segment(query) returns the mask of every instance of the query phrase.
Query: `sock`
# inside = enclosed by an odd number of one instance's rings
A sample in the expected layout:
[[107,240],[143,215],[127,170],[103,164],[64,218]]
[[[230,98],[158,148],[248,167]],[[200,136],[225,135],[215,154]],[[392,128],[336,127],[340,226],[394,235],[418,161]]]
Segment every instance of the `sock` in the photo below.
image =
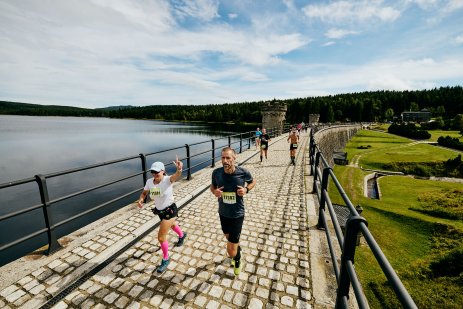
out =
[[161,245],[161,249],[163,253],[163,259],[166,260],[169,258],[168,253],[168,242],[167,240],[163,242],[159,245]]
[[234,258],[235,261],[240,261],[241,257],[241,249],[239,245],[238,248],[236,256]]
[[183,232],[180,227],[179,225],[176,225],[172,227],[172,229],[181,239],[184,235]]
[[263,157],[263,156],[260,156],[260,160],[262,163]]

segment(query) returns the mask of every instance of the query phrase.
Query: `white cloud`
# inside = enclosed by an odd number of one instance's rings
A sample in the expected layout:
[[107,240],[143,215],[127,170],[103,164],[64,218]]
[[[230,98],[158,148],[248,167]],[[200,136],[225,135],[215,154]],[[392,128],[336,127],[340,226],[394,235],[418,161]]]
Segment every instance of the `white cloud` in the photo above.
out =
[[333,41],[328,41],[330,42],[327,42],[321,45],[324,46],[331,46],[335,44],[337,44]]
[[303,11],[307,17],[321,20],[325,22],[336,23],[345,23],[370,22],[376,20],[387,22],[396,20],[400,15],[400,11],[390,6],[383,6],[381,1],[365,1],[337,1],[326,4],[312,4],[303,8]]
[[460,35],[455,38],[455,42],[458,44],[463,44],[463,35]]
[[330,28],[325,34],[326,37],[330,39],[339,39],[352,34],[358,34],[358,32],[357,31],[347,30],[346,29]]

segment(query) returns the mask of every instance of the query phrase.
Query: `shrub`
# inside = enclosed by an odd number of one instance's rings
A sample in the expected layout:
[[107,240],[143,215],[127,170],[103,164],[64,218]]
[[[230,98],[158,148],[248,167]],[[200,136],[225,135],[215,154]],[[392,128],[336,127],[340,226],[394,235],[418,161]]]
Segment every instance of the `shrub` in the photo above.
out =
[[453,148],[451,149],[463,150],[463,142],[460,142],[458,138],[453,138],[449,136],[444,137],[442,136],[438,138],[438,144],[444,147]]
[[413,123],[409,123],[407,124],[393,124],[389,126],[388,131],[389,133],[398,135],[414,139],[428,139],[432,136],[431,135],[430,133],[424,130],[419,130]]

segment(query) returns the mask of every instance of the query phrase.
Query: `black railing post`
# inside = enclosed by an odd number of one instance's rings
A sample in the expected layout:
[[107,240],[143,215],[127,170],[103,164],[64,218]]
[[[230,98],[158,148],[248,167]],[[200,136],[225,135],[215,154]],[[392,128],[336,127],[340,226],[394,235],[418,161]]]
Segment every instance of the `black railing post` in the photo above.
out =
[[312,191],[313,193],[317,192],[317,181],[318,175],[317,171],[320,159],[321,153],[322,152],[317,152],[315,155],[315,162],[313,166],[313,187]]
[[321,187],[319,207],[319,216],[317,226],[317,228],[321,229],[325,228],[324,223],[322,219],[322,212],[324,212],[325,208],[326,200],[325,195],[325,191],[327,191],[328,185],[329,174],[331,169],[331,167],[325,167],[323,170],[321,183]]
[[359,232],[361,223],[368,225],[367,220],[360,216],[353,216],[347,219],[346,226],[346,232],[344,241],[344,245],[342,249],[340,272],[340,276],[337,293],[336,303],[335,308],[344,308],[343,304],[344,302],[344,297],[348,297],[350,286],[350,277],[347,271],[347,262],[350,261],[354,264],[355,251],[356,249],[357,236]]
[[231,147],[231,136],[228,136],[228,147]]
[[240,133],[240,152],[238,153],[242,153],[242,139],[243,141],[242,137],[242,133]]
[[190,146],[187,144],[185,144],[186,150],[187,167],[188,171],[187,174],[187,180],[190,180],[191,178],[191,170],[190,153]]
[[43,206],[42,208],[47,229],[48,245],[48,249],[46,250],[46,254],[49,255],[55,252],[61,248],[61,245],[58,243],[55,231],[53,217],[50,210],[49,197],[46,180],[45,176],[41,175],[35,175],[36,181],[38,183],[41,199]]
[[212,160],[211,167],[212,169],[215,165],[215,140],[213,139],[211,139],[212,145]]
[[140,153],[139,155],[141,160],[141,164],[143,175],[143,186],[145,185],[147,180],[146,169],[146,156],[144,154]]
[[251,131],[250,130],[249,134],[248,149],[252,148],[251,147],[253,132]]

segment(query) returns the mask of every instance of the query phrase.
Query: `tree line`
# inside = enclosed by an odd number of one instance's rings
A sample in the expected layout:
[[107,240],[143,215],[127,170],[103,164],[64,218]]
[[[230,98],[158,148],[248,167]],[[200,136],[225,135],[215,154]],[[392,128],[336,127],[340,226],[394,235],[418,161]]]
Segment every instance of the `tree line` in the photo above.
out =
[[[403,111],[418,111],[425,108],[432,113],[432,117],[439,117],[443,119],[452,119],[459,114],[463,114],[463,89],[460,85],[452,87],[442,87],[429,90],[403,91],[392,91],[388,90],[353,93],[316,97],[296,98],[277,101],[286,103],[287,107],[286,121],[290,123],[308,122],[308,114],[320,114],[319,122],[348,122],[366,122],[390,120],[399,117]],[[74,116],[146,119],[215,122],[254,123],[260,123],[262,119],[261,112],[262,106],[268,102],[262,101],[235,103],[199,105],[155,105],[138,107],[134,106],[126,106],[91,109],[65,106],[45,105],[0,101],[0,114],[47,116]]]

